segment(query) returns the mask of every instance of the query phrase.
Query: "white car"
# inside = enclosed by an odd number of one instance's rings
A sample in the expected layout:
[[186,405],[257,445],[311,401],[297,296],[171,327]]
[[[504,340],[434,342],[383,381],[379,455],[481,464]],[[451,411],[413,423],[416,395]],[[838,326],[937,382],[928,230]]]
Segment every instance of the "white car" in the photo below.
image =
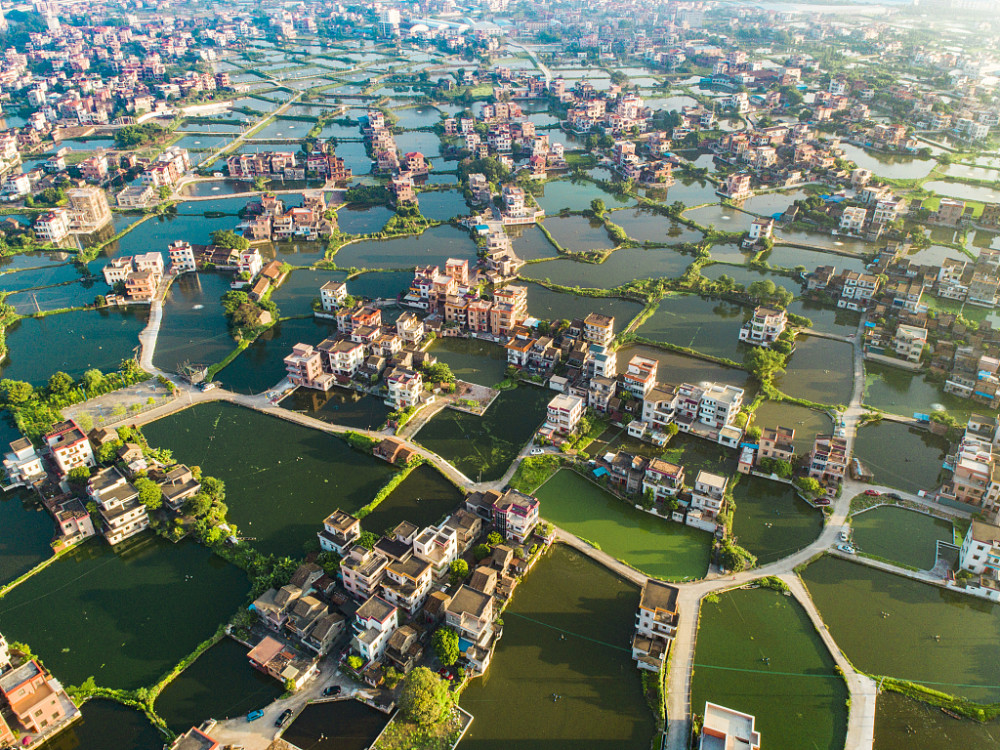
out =
[[855,552],[854,548],[847,544],[838,544],[837,549],[842,552],[853,555]]
[[545,451],[541,448],[534,448],[530,450],[530,455],[543,455]]

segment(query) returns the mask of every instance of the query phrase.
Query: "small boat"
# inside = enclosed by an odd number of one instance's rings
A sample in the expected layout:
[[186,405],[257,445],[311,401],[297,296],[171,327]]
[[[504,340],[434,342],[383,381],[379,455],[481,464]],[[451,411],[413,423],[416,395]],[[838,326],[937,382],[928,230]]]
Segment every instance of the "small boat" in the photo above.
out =
[[959,714],[946,708],[941,707],[941,711],[945,714],[956,720],[962,720],[963,717]]
[[248,722],[251,722],[261,718],[264,714],[264,710],[258,709],[248,713],[246,718]]

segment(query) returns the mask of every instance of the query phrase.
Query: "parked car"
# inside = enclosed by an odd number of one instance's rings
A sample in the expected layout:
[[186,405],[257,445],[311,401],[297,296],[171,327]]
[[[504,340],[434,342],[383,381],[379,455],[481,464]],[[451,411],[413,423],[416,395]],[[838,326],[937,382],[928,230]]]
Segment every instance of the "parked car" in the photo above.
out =
[[325,697],[335,696],[339,696],[342,692],[342,687],[339,685],[332,685],[324,689],[322,695]]
[[886,498],[899,501],[904,499],[901,496],[895,493],[886,493],[885,496]]
[[877,497],[881,494],[879,491],[872,489],[868,489],[864,491],[864,495]]
[[831,504],[831,500],[827,497],[820,497],[814,500],[814,504],[818,506],[828,506]]
[[264,715],[264,711],[260,709],[254,710],[248,713],[246,718],[248,722],[252,722],[260,718]]
[[837,549],[842,552],[853,555],[855,552],[854,548],[847,544],[838,544]]
[[291,709],[285,709],[279,716],[276,720],[274,726],[277,727],[282,727],[286,723],[293,713]]
[[846,531],[841,531],[839,534],[839,539],[843,542],[848,542],[849,540],[849,533]]
[[530,450],[530,455],[543,455],[545,451],[541,448],[534,448]]

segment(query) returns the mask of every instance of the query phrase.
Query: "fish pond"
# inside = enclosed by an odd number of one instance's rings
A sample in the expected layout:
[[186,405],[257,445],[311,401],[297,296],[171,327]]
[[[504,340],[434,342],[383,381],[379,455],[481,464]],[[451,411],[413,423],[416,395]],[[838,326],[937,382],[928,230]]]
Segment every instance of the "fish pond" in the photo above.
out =
[[422,528],[435,523],[457,508],[464,498],[464,494],[435,468],[427,463],[415,469],[370,513],[362,519],[362,529],[382,534],[394,529],[400,522],[408,521]]
[[878,423],[865,425],[857,431],[854,448],[854,456],[873,473],[875,482],[913,493],[922,490],[935,490],[941,482],[942,466],[950,446],[948,440],[925,430],[894,422],[884,420]]
[[665,248],[654,249],[622,248],[612,253],[600,264],[576,261],[568,258],[564,258],[527,265],[520,270],[520,276],[545,281],[567,287],[610,289],[627,284],[637,279],[656,277],[680,277],[694,260],[694,256]]
[[372,240],[351,243],[342,247],[333,258],[339,268],[412,268],[418,265],[436,264],[443,267],[446,260],[450,258],[468,259],[472,264],[477,256],[477,248],[466,231],[447,225],[429,228],[418,236],[408,236],[390,239]]
[[548,402],[552,399],[551,391],[531,386],[523,386],[512,390],[502,391],[482,417],[447,408],[436,415],[415,434],[414,440],[447,460],[468,477],[476,481],[494,481],[501,477],[544,420]]
[[218,373],[217,377],[227,389],[242,393],[260,393],[279,384],[288,375],[283,361],[297,343],[317,344],[324,339],[337,333],[336,323],[332,321],[309,317],[280,320],[262,333],[228,365]]
[[223,294],[230,290],[230,277],[217,273],[188,273],[176,278],[170,287],[163,304],[163,314],[154,355],[154,365],[171,373],[184,363],[211,365],[224,359],[236,346],[229,331],[220,301]]
[[1000,632],[1000,618],[996,604],[882,571],[851,561],[825,556],[807,566],[801,575],[832,636],[857,669],[869,674],[890,676],[924,684],[934,689],[980,702],[992,702],[1000,699],[1000,660],[994,659]]
[[639,598],[638,590],[573,550],[557,544],[525,579],[504,614],[504,633],[486,675],[472,681],[461,696],[461,705],[476,717],[462,742],[463,750],[489,750],[543,746],[550,750],[572,750],[583,747],[595,750],[648,750],[655,730],[654,718],[644,699],[640,679],[632,661],[629,645]]
[[538,284],[527,283],[523,285],[528,289],[528,314],[541,320],[584,319],[591,311],[615,317],[615,331],[621,331],[642,309],[642,305],[637,302],[614,297],[595,298],[555,291]]
[[0,618],[9,639],[28,642],[64,685],[78,685],[92,675],[100,686],[129,689],[152,684],[232,615],[249,591],[249,581],[241,570],[213,555],[209,550],[193,542],[169,543],[148,531],[112,549],[101,538],[92,538],[8,592],[0,601]]
[[919,512],[896,506],[880,506],[856,514],[851,517],[853,543],[860,552],[888,560],[906,566],[927,571],[935,566],[937,541],[953,544],[953,527],[950,522]]
[[958,720],[945,714],[938,708],[890,691],[885,691],[879,695],[876,708],[874,750],[897,750],[902,747],[911,750],[939,750],[943,748],[986,748],[1000,746],[1000,720],[981,723],[967,719]]
[[448,364],[457,379],[481,385],[492,386],[504,380],[507,363],[506,351],[502,346],[478,339],[469,339],[454,337],[440,337],[433,342],[429,350],[439,361]]
[[63,371],[77,379],[88,369],[96,368],[104,372],[118,370],[122,360],[131,357],[138,344],[138,333],[147,325],[148,307],[131,307],[111,309],[74,311],[35,318],[22,318],[6,329],[7,356],[0,363],[0,374],[4,378],[27,381],[36,386],[46,383],[51,373]]
[[162,750],[165,740],[142,712],[110,700],[93,699],[87,702],[81,708],[82,718],[41,745],[37,750],[106,750],[113,748],[132,750]]
[[[249,543],[264,553],[300,555],[304,543],[314,538],[325,517],[337,507],[351,513],[369,502],[394,472],[386,463],[353,449],[338,437],[230,404],[212,403],[198,405],[144,426],[144,432],[151,445],[172,449],[176,460],[201,466],[205,474],[224,480],[229,517]],[[247,440],[252,435],[266,436],[267,440]]]
[[740,589],[709,597],[702,602],[691,686],[692,712],[703,715],[706,701],[754,715],[763,742],[775,750],[800,750],[804,748],[839,750],[845,746],[848,690],[832,658],[805,612],[794,599],[764,588]]
[[821,533],[823,526],[823,514],[799,497],[791,486],[758,477],[742,476],[732,492],[736,507],[733,522],[733,532],[741,545],[757,557],[760,566],[783,558],[812,543]]
[[157,696],[155,706],[156,710],[174,732],[182,732],[210,718],[221,720],[244,715],[250,711],[264,707],[282,694],[282,685],[252,667],[247,658],[247,647],[227,637],[203,653]]
[[925,375],[878,363],[865,361],[865,392],[864,403],[885,411],[909,417],[916,413],[928,414],[942,409],[962,421],[977,410],[972,402],[944,392],[940,385],[929,380]]
[[658,310],[636,330],[640,336],[657,341],[661,341],[707,354],[736,361],[741,361],[743,345],[739,341],[740,329],[748,314],[748,308],[724,300],[711,300],[695,295],[680,295],[667,297],[660,301]]
[[789,360],[785,373],[775,377],[775,382],[780,390],[790,396],[824,404],[847,404],[851,399],[853,387],[853,350],[849,344],[819,337],[799,336],[795,344],[795,350]]
[[282,408],[302,413],[320,420],[351,428],[378,429],[386,420],[390,410],[380,398],[355,391],[336,387],[326,392],[300,387],[280,402]]
[[14,580],[51,556],[53,552],[50,542],[55,536],[55,527],[51,516],[41,508],[34,494],[24,490],[0,493],[0,586]]
[[614,496],[592,481],[570,470],[562,469],[534,492],[541,504],[541,514],[546,520],[596,545],[605,552],[647,574],[666,580],[690,580],[703,578],[708,568],[712,542],[711,534],[636,509],[632,504]]

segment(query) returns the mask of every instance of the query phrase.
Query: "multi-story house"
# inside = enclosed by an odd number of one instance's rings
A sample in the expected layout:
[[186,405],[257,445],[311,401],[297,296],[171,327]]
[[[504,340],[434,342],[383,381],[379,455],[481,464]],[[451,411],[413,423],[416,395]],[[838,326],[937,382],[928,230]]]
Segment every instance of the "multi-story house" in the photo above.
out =
[[386,574],[382,581],[382,594],[384,599],[411,617],[422,607],[430,592],[433,581],[433,568],[429,563],[415,556],[409,556],[405,559],[390,561],[386,569]]
[[516,490],[510,489],[492,503],[492,518],[499,531],[505,538],[514,540],[521,544],[525,543],[538,522],[539,514],[539,500]]
[[299,343],[293,347],[292,353],[283,358],[289,381],[294,385],[326,391],[332,387],[335,379],[334,373],[325,372],[323,364],[324,360],[323,355],[311,345]]
[[593,375],[590,379],[588,384],[587,405],[599,413],[606,413],[611,399],[615,394],[617,382],[614,378],[597,375]]
[[56,209],[44,213],[37,218],[33,226],[34,231],[39,240],[50,243],[59,243],[69,235],[70,223],[69,213],[64,209]]
[[722,195],[736,201],[745,200],[753,195],[752,186],[752,178],[750,174],[746,172],[738,172],[728,176],[725,180],[722,187],[718,192]]
[[927,330],[924,328],[899,324],[893,338],[893,348],[897,356],[915,363],[919,362],[924,348],[927,343]]
[[168,254],[170,262],[170,274],[178,274],[197,270],[197,266],[193,250],[190,244],[182,240],[178,240],[171,243],[168,247]]
[[759,458],[769,458],[791,462],[794,455],[794,443],[795,429],[779,426],[775,428],[763,428],[759,444]]
[[405,312],[396,319],[396,329],[399,336],[403,343],[409,345],[417,345],[423,340],[425,331],[423,320],[413,312]]
[[527,317],[527,287],[521,286],[509,285],[494,291],[494,304],[490,311],[490,330],[493,335],[499,337],[506,337],[514,327],[523,323]]
[[44,438],[46,446],[51,453],[58,469],[63,474],[68,474],[70,470],[79,466],[97,466],[91,445],[87,437],[74,420],[68,420],[57,424],[53,428]]
[[3,465],[7,478],[7,484],[14,486],[29,486],[46,475],[42,462],[42,458],[35,449],[32,443],[26,438],[20,438],[10,443],[10,451],[4,455]]
[[853,310],[864,310],[874,297],[880,285],[879,277],[869,274],[864,274],[852,271],[846,271],[841,274],[842,290],[837,303],[838,307]]
[[606,348],[611,346],[614,339],[614,317],[591,312],[584,320],[584,329],[583,334],[586,341]]
[[810,461],[808,470],[809,476],[823,482],[840,482],[846,474],[849,458],[846,440],[832,435],[817,435],[810,456]]
[[364,363],[365,355],[365,349],[362,344],[343,339],[336,340],[332,339],[325,339],[316,348],[326,356],[325,370],[346,379],[353,378]]
[[787,316],[785,310],[768,308],[761,306],[756,306],[753,315],[740,329],[739,340],[746,343],[754,345],[768,347],[775,342],[784,331],[787,323]]
[[41,734],[53,726],[62,722],[74,707],[60,684],[46,672],[38,662],[32,659],[0,676],[0,692],[25,731],[34,734]]
[[668,497],[676,497],[684,487],[684,468],[680,465],[671,463],[660,459],[655,458],[649,460],[645,469],[642,486],[644,492],[651,492],[654,499],[661,502]]
[[868,210],[862,207],[849,207],[845,208],[841,216],[839,228],[842,233],[853,234],[861,234],[866,224],[868,217]]
[[462,585],[444,609],[445,624],[455,630],[460,636],[476,646],[487,646],[493,634],[494,608],[494,600],[492,596],[476,590],[467,585]]
[[581,397],[567,394],[559,394],[548,403],[545,428],[555,433],[563,435],[568,435],[574,432],[584,412],[584,402]]
[[352,626],[351,646],[367,663],[380,660],[384,653],[389,639],[399,625],[399,615],[396,607],[377,596],[371,596],[357,609]]
[[380,552],[376,550],[370,550],[358,544],[353,544],[340,564],[341,575],[344,586],[356,599],[363,601],[376,594],[385,575],[388,559]]
[[385,403],[392,405],[394,409],[399,410],[408,408],[418,405],[420,401],[420,396],[423,386],[421,373],[402,367],[395,367],[385,378],[388,389],[388,395]]
[[320,289],[320,297],[322,309],[327,312],[332,312],[338,309],[348,296],[347,286],[345,282],[327,281]]
[[643,585],[632,644],[632,656],[640,669],[659,672],[663,669],[670,646],[675,636],[679,617],[678,597],[680,592],[676,587],[653,579],[648,579]]
[[88,483],[88,494],[96,502],[102,522],[102,533],[109,544],[115,545],[142,532],[149,527],[148,509],[138,500],[138,492],[134,486],[125,479],[115,467],[109,467],[99,471],[91,477]]
[[662,432],[674,420],[676,408],[677,390],[666,384],[660,384],[649,392],[643,400],[642,421],[649,429]]
[[431,565],[433,574],[436,579],[441,579],[448,574],[450,564],[459,557],[458,531],[447,523],[437,527],[429,526],[420,531],[413,540],[413,553],[416,558]]
[[728,480],[724,477],[703,470],[698,473],[691,494],[691,507],[702,511],[705,516],[714,519],[722,510],[725,500],[725,496]]
[[617,353],[602,345],[592,344],[588,348],[584,363],[584,368],[588,378],[599,377],[614,379],[617,375]]
[[699,750],[707,750],[737,748],[741,750],[761,750],[761,735],[755,728],[755,716],[706,701],[699,745]]
[[713,428],[721,428],[732,424],[741,408],[744,393],[743,389],[728,385],[713,384],[704,389],[699,405],[699,421]]
[[621,375],[622,388],[636,398],[644,399],[655,386],[657,376],[658,364],[656,360],[638,355],[634,355],[630,360],[626,372]]
[[361,535],[361,527],[360,520],[351,515],[336,508],[324,521],[323,528],[318,534],[321,550],[333,552],[339,556],[343,557],[349,548]]
[[981,519],[973,519],[967,531],[960,549],[959,562],[961,567],[977,575],[987,574],[995,580],[1000,576],[1000,526]]

